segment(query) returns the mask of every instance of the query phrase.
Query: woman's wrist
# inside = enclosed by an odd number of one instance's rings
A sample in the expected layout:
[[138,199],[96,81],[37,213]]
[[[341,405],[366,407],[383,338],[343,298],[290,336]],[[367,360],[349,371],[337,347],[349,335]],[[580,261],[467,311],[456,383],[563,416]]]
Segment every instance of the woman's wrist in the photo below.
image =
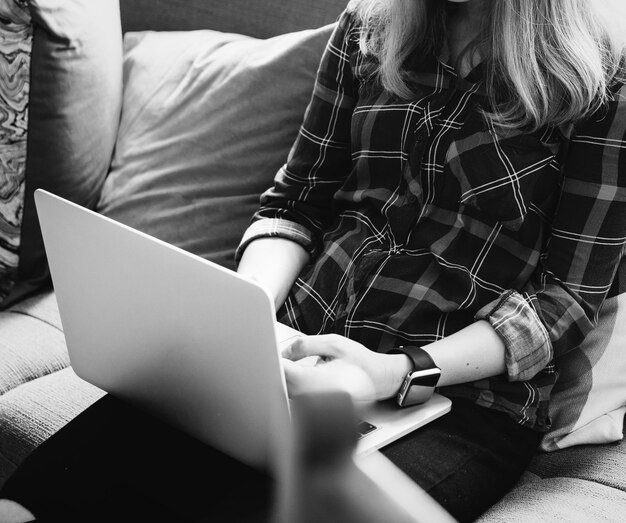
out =
[[384,375],[380,381],[381,386],[378,390],[378,400],[388,399],[396,396],[407,374],[412,370],[413,366],[408,356],[404,354],[384,354],[385,362],[384,367]]

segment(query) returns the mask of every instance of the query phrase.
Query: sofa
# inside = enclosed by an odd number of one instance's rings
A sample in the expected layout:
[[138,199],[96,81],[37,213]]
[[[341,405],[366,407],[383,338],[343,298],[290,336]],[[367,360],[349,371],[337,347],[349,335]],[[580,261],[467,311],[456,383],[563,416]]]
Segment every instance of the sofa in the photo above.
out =
[[[6,481],[23,459],[35,448],[105,393],[80,379],[71,368],[33,204],[33,191],[40,186],[228,268],[234,268],[234,250],[263,191],[288,153],[309,99],[318,61],[334,23],[347,0],[119,0],[22,0],[0,0],[2,111],[0,154],[1,184],[16,180],[11,211],[0,216],[0,232],[7,231],[6,259],[1,248],[0,315],[0,486]],[[589,368],[584,400],[568,398],[567,386],[561,394],[563,405],[553,418],[559,426],[538,452],[518,485],[479,519],[480,523],[518,521],[626,521],[626,446],[622,441],[624,414],[624,377],[595,390],[599,372],[622,371],[626,339],[619,313],[626,308],[619,288],[607,309],[609,329],[588,342],[589,347],[605,346],[598,357],[580,356]]]

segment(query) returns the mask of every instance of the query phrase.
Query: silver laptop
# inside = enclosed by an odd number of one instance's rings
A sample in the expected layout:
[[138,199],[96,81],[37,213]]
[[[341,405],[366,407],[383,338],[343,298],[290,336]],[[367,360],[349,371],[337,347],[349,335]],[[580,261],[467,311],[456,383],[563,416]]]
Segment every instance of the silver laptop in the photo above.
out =
[[[71,364],[78,376],[112,394],[129,401],[182,430],[245,463],[278,474],[285,462],[291,429],[290,409],[280,355],[280,344],[300,333],[276,322],[273,301],[261,286],[230,270],[42,190],[36,190],[35,199]],[[357,408],[363,430],[355,451],[361,456],[381,447],[450,411],[450,400],[437,394],[426,404],[401,410],[391,402],[374,402]]]

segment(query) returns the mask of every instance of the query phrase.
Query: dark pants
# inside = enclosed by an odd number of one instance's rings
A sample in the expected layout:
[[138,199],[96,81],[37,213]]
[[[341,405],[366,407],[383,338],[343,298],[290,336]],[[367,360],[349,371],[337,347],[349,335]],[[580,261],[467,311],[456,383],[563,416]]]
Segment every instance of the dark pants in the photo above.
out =
[[[268,477],[133,408],[109,395],[102,398],[36,449],[17,470],[0,492],[0,496],[19,502],[43,521],[119,523],[124,522],[267,521],[273,490]],[[232,519],[224,518],[222,514],[232,514]]]
[[[109,396],[105,396],[34,451],[7,483],[0,496],[18,501],[44,521],[48,518],[63,521],[178,521],[226,521],[239,522],[268,521],[274,505],[274,487],[268,477],[245,466]],[[541,436],[514,423],[510,417],[455,399],[450,413],[384,449],[384,454],[406,472],[459,521],[471,521],[503,495],[516,482],[536,450]]]
[[505,495],[508,490],[514,486],[538,449],[542,434],[518,425],[506,414],[477,406],[469,401],[453,399],[452,411],[448,414],[383,449],[383,453],[402,470],[411,477],[452,515],[461,522],[474,520],[488,508]]

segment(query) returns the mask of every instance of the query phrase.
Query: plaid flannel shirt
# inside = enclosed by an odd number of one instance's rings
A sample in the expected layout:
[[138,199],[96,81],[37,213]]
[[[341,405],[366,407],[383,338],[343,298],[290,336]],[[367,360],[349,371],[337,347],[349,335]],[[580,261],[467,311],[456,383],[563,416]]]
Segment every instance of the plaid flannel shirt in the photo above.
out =
[[593,327],[620,260],[626,236],[626,105],[623,91],[616,88],[610,104],[566,133],[549,128],[530,134],[496,131],[480,113],[490,103],[481,88],[480,65],[464,79],[440,59],[410,59],[410,80],[416,93],[413,101],[402,101],[368,82],[373,59],[362,54],[358,46],[358,26],[349,13],[342,14],[321,61],[312,98],[297,139],[272,188],[262,194],[261,205],[239,246],[238,257],[249,242],[262,236],[281,236],[302,244],[311,254],[311,264],[300,274],[278,318],[307,334],[340,333],[376,351],[386,351],[394,346],[434,342],[480,319],[488,320],[506,344],[506,375],[439,390],[447,396],[469,398],[481,405],[506,412],[522,424],[540,431],[549,428],[548,401],[556,377],[555,362],[580,343]]

